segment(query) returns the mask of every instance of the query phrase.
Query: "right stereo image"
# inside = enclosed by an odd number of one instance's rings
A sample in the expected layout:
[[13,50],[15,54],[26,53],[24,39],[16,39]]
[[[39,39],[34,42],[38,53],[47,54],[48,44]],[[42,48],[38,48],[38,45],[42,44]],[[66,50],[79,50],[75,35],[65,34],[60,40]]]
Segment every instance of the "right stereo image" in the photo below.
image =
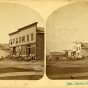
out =
[[56,80],[65,80],[69,79],[73,80],[78,79],[88,79],[88,3],[86,2],[79,2],[75,3],[72,3],[59,8],[50,14],[47,20],[46,25],[46,74],[49,79]]

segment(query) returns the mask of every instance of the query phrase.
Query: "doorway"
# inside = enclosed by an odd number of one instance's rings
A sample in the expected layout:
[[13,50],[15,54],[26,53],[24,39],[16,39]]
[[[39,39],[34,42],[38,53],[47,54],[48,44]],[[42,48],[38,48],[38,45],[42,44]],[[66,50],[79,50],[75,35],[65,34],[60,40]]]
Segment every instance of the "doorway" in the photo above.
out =
[[13,47],[13,55],[17,54],[16,53],[16,47]]
[[30,55],[30,48],[28,48],[28,55]]
[[58,57],[56,57],[56,60],[60,60],[60,58]]
[[30,45],[27,45],[27,55],[29,56],[31,52],[30,49]]

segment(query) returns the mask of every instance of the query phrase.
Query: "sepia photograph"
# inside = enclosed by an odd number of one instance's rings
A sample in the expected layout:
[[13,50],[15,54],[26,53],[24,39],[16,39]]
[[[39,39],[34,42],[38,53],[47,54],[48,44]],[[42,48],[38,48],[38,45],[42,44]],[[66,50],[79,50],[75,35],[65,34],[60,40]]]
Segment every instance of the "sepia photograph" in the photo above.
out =
[[84,79],[88,79],[88,2],[77,2],[73,3],[70,4],[66,5],[65,5],[57,9],[50,14],[46,22],[46,74],[49,79],[56,80],[66,80],[71,79],[69,80]]
[[32,9],[26,6],[18,4],[12,3],[10,3],[0,2],[0,80],[38,80],[42,78],[44,74],[44,37],[45,23],[43,19],[39,13]]
[[53,88],[51,87],[58,88],[69,88],[67,87],[74,88],[87,87],[88,85],[88,64],[87,66],[88,60],[88,25],[87,27],[88,21],[88,1],[86,0],[0,0],[0,53],[0,87],[3,88],[14,88],[12,87],[19,88]]

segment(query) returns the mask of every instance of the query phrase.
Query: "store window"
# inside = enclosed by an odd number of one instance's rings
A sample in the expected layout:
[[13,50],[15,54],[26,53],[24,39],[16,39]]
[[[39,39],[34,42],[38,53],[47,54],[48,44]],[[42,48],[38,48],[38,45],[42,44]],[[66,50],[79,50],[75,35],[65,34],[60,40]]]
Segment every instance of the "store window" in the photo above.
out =
[[26,46],[22,46],[21,49],[21,51],[22,55],[26,55]]

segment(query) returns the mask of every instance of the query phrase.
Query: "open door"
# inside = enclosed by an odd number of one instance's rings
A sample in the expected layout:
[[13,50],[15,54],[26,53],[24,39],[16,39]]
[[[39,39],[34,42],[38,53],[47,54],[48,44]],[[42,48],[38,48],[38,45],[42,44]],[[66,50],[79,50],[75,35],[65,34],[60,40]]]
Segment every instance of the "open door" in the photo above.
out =
[[16,55],[16,47],[13,47],[13,55]]

